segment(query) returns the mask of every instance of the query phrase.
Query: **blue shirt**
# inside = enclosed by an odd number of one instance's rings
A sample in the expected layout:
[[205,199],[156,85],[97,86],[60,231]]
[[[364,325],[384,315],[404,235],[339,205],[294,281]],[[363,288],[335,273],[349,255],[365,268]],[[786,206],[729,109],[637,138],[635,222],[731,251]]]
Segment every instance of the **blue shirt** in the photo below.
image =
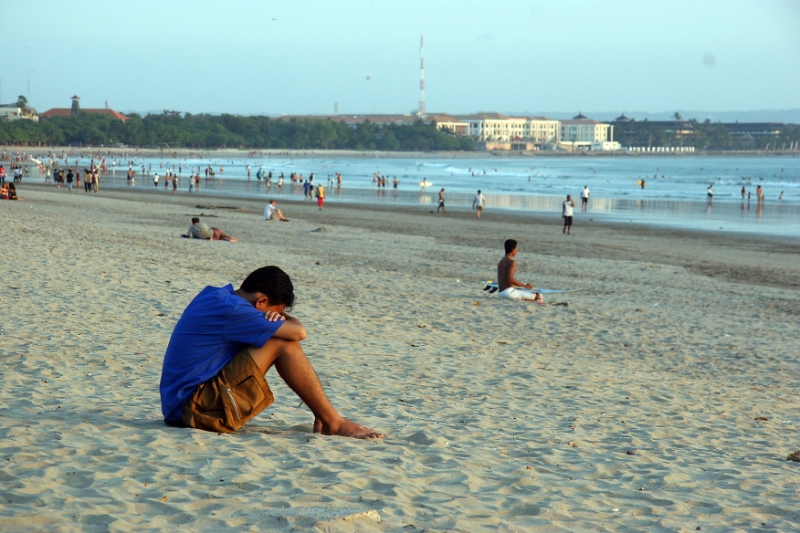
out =
[[174,329],[164,357],[160,387],[163,414],[166,420],[179,421],[182,416],[185,403],[199,385],[214,377],[243,348],[249,345],[262,347],[284,322],[280,321],[270,322],[246,300],[236,295],[231,284],[221,288],[208,286],[195,297],[185,310]]

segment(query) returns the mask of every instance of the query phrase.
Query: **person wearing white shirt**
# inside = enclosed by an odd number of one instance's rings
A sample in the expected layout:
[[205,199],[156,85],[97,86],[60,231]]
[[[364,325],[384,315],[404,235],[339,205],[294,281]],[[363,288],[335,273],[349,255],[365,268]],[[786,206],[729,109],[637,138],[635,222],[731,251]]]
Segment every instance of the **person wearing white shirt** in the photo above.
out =
[[581,200],[582,208],[585,212],[587,210],[589,197],[590,197],[590,192],[587,184],[581,192],[581,196],[580,194]]
[[277,218],[281,221],[289,221],[289,219],[285,218],[282,213],[280,209],[275,206],[275,199],[270,200],[264,210],[264,219],[268,221]]
[[478,190],[473,202],[473,208],[475,208],[477,213],[477,218],[480,220],[483,207],[486,205],[486,201],[485,197],[480,190]]
[[566,200],[562,205],[562,218],[564,218],[564,226],[562,232],[566,234],[570,234],[571,230],[573,215],[573,210],[574,204],[572,200],[570,195],[567,195]]

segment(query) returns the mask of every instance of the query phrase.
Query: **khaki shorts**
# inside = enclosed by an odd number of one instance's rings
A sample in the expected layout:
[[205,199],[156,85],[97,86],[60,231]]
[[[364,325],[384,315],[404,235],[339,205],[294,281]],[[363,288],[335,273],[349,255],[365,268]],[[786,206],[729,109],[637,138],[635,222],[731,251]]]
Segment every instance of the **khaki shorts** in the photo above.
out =
[[214,377],[199,386],[185,404],[182,422],[184,426],[209,431],[224,433],[234,432],[273,403],[274,398],[263,374],[251,357],[248,349],[244,348]]

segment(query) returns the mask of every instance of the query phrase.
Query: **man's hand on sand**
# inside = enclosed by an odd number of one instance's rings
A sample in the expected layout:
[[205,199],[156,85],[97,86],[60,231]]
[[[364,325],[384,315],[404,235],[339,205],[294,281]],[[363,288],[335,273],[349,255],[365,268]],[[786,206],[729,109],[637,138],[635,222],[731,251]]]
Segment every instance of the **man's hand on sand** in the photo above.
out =
[[268,321],[272,322],[277,321],[283,321],[287,319],[280,313],[272,311],[269,312],[265,313],[265,317]]
[[342,417],[341,416],[339,422],[334,425],[326,426],[319,418],[315,419],[313,427],[313,432],[325,435],[340,436],[362,439],[382,439],[384,435]]

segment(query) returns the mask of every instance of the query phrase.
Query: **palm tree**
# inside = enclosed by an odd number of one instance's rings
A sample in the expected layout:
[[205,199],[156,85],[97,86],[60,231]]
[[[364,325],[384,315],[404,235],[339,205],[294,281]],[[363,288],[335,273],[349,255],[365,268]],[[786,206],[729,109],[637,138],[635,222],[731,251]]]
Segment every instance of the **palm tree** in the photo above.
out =
[[676,121],[682,121],[683,119],[680,113],[678,112],[677,112],[673,115]]
[[24,110],[27,104],[27,98],[23,95],[19,95],[18,99],[17,104],[18,107]]

